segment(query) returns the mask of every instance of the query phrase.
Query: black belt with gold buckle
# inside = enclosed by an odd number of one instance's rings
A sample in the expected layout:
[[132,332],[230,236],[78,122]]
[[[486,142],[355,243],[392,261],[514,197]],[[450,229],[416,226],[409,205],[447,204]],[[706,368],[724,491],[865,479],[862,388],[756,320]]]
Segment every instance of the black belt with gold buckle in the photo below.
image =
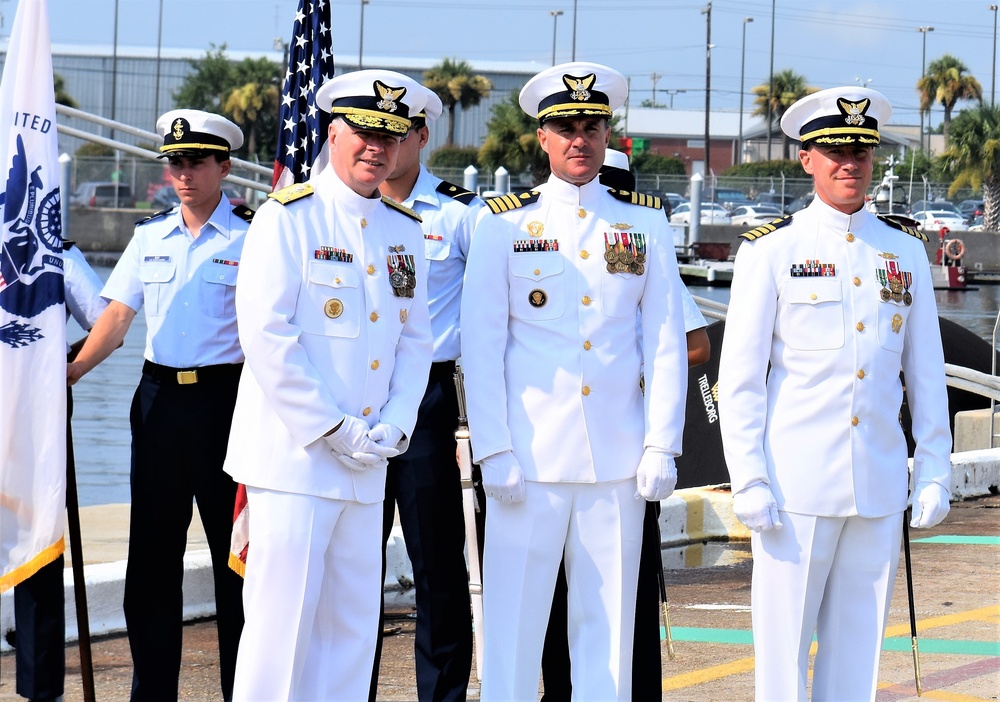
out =
[[150,376],[158,381],[175,383],[179,385],[187,385],[217,380],[232,379],[237,379],[241,372],[243,364],[222,364],[206,366],[195,368],[175,368],[154,363],[146,360],[143,365],[143,373]]

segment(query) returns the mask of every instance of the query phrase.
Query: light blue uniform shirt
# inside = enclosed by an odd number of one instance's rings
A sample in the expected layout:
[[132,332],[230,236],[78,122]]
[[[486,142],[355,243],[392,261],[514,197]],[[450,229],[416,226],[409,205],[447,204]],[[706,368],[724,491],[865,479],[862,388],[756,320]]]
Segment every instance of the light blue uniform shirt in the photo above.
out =
[[403,204],[421,215],[424,235],[425,257],[428,263],[428,300],[434,344],[432,362],[456,360],[460,354],[460,316],[461,298],[466,259],[478,211],[484,203],[477,197],[468,205],[436,190],[442,180],[434,176],[421,166],[420,173],[408,199]]
[[158,364],[181,368],[189,368],[242,362],[244,358],[238,339],[235,305],[235,289],[238,267],[248,223],[235,213],[227,197],[222,193],[221,201],[197,237],[193,237],[183,221],[179,206],[166,214],[138,224],[133,237],[102,290],[102,297],[120,302],[137,311],[145,307],[147,334],[144,358]]

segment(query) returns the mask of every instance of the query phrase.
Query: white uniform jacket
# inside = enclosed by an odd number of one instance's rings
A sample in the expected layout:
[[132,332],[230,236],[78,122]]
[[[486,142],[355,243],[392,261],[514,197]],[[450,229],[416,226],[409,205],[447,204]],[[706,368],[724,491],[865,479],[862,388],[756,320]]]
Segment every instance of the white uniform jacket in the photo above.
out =
[[[722,439],[734,493],[757,479],[769,484],[781,510],[808,515],[880,517],[904,511],[907,499],[907,448],[898,418],[903,394],[899,373],[904,372],[915,443],[914,472],[917,480],[934,481],[949,490],[951,442],[940,332],[927,255],[920,240],[881,221],[865,209],[848,216],[816,199],[810,207],[795,214],[791,222],[756,240],[742,243],[737,255],[720,364],[719,399]],[[793,275],[811,271],[820,275]]]
[[[385,469],[353,471],[334,457],[322,436],[349,414],[364,419],[371,426],[380,421],[396,425],[407,437],[412,431],[429,372],[432,343],[426,296],[426,264],[423,257],[423,238],[419,222],[377,199],[367,199],[350,190],[329,167],[311,181],[315,193],[285,204],[270,200],[260,208],[248,234],[239,273],[236,301],[240,340],[247,358],[240,384],[225,469],[236,480],[254,487],[369,503],[383,500]],[[390,265],[398,262],[407,256],[417,279],[413,297],[395,296],[390,280]],[[320,247],[330,247],[329,258]]]
[[[462,351],[472,443],[477,460],[512,448],[528,481],[589,483],[634,477],[644,447],[657,447],[677,455],[681,453],[687,369],[681,288],[671,234],[662,211],[617,199],[596,179],[579,188],[552,176],[537,196],[517,199],[529,203],[498,215],[482,209],[467,264],[462,309]],[[604,241],[642,242],[646,257],[642,274],[608,271]],[[645,366],[645,402],[639,386],[640,366]],[[642,340],[637,336],[637,316],[641,312]]]

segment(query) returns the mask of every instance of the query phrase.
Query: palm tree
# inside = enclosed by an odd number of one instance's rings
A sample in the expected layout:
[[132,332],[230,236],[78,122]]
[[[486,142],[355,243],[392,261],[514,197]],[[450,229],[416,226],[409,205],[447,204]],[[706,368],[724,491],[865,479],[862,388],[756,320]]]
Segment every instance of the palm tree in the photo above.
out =
[[547,179],[549,172],[549,164],[547,155],[540,147],[537,136],[538,121],[526,114],[519,105],[517,92],[512,92],[509,99],[493,106],[491,119],[487,122],[488,134],[479,152],[479,162],[486,168],[493,171],[502,166],[512,174],[530,173],[531,183],[540,183]]
[[943,132],[946,146],[948,145],[952,111],[958,100],[975,100],[982,101],[982,87],[974,76],[966,74],[967,68],[960,60],[946,53],[941,58],[931,62],[927,68],[927,72],[916,82],[920,100],[920,111],[928,114],[933,103],[938,102],[944,109]]
[[952,126],[949,145],[939,159],[947,171],[955,176],[949,191],[949,196],[962,187],[982,188],[984,195],[984,228],[988,231],[1000,231],[1000,108],[982,103],[978,108],[965,110],[958,114]]
[[[790,68],[772,75],[773,93],[769,84],[765,84],[754,87],[752,91],[755,96],[754,103],[757,107],[752,114],[756,116],[767,116],[770,102],[770,112],[772,124],[767,127],[772,130],[780,123],[781,118],[792,104],[801,98],[818,90],[814,87],[807,86],[805,77],[795,73]],[[790,157],[791,140],[787,135],[783,135],[783,158],[787,161]]]
[[233,89],[229,94],[223,106],[224,113],[240,126],[246,136],[246,151],[252,157],[257,154],[257,137],[260,125],[260,118],[265,115],[271,115],[277,113],[280,102],[280,91],[276,85],[252,82]]
[[441,63],[424,72],[424,86],[437,94],[448,111],[448,129],[446,145],[454,145],[455,115],[456,108],[459,104],[464,109],[478,105],[482,99],[488,97],[492,88],[492,82],[484,76],[472,74],[472,67],[465,61],[445,58]]

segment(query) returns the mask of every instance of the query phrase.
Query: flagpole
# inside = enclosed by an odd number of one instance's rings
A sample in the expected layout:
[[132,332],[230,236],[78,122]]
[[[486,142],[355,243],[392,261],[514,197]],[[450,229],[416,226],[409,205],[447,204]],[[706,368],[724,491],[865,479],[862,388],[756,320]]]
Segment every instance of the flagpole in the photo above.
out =
[[72,398],[71,391],[68,387],[67,392],[66,499],[67,517],[67,527],[69,535],[72,571],[74,583],[74,593],[78,632],[78,639],[84,700],[90,702],[96,701],[85,577],[80,520],[71,424],[72,408]]

